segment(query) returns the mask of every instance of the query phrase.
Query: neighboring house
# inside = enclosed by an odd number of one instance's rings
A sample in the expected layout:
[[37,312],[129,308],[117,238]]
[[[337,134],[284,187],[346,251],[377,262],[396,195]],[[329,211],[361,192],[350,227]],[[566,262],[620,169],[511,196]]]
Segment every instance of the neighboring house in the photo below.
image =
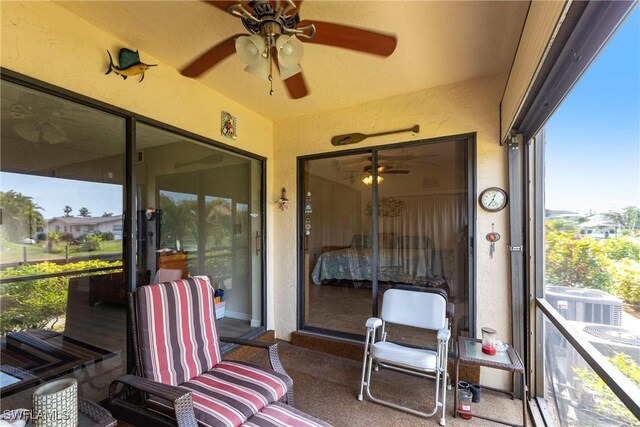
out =
[[110,232],[114,234],[114,240],[122,240],[123,232],[123,222],[122,215],[117,216],[103,217],[56,217],[47,220],[45,230],[47,234],[51,231],[66,233],[70,233],[74,238],[78,238],[84,235],[99,231],[103,233]]
[[602,215],[598,214],[589,218],[589,220],[577,225],[580,230],[579,235],[580,237],[589,236],[593,238],[599,239],[611,237],[618,235],[621,231],[622,225]]

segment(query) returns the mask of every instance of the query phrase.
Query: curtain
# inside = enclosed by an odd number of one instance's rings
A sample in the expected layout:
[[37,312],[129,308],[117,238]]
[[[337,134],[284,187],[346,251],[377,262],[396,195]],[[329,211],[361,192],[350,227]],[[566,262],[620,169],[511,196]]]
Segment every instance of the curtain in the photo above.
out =
[[460,291],[464,278],[464,271],[467,243],[467,225],[468,205],[466,193],[454,194],[430,195],[392,197],[380,197],[378,209],[380,269],[383,277],[385,268],[394,268],[399,270],[401,275],[408,275],[414,284],[416,276],[441,277],[446,280],[450,288],[451,296]]

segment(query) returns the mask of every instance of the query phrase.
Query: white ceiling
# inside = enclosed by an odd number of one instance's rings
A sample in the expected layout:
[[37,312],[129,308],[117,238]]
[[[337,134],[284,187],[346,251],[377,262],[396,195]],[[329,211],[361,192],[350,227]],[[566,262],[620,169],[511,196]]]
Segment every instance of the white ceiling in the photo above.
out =
[[[300,8],[301,19],[328,21],[393,34],[399,39],[396,51],[387,58],[321,45],[305,44],[305,52],[301,63],[310,93],[306,98],[291,100],[281,82],[274,82],[275,95],[269,96],[269,83],[244,72],[244,65],[235,54],[199,78],[202,83],[258,113],[275,121],[287,118],[357,105],[369,101],[487,76],[508,73],[513,59],[529,4],[525,1],[332,1],[306,0]],[[240,20],[201,1],[74,1],[57,3],[124,41],[127,47],[139,51],[143,62],[147,55],[161,60],[161,65],[181,69],[204,51],[232,35],[246,32]],[[148,73],[147,78],[153,78],[153,73]]]

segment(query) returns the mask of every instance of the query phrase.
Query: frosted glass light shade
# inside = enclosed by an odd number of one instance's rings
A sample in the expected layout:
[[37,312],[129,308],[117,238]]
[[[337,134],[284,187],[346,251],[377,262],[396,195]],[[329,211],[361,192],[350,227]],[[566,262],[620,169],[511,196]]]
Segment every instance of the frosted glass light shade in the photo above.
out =
[[242,36],[237,38],[235,44],[236,51],[243,62],[250,66],[256,66],[262,61],[267,59],[263,55],[265,51],[266,45],[264,38],[257,34],[253,34],[249,36]]
[[[372,185],[373,181],[373,176],[371,175],[366,175],[362,180],[363,183],[367,185]],[[380,184],[385,179],[380,175],[378,175],[377,178],[377,183]]]
[[276,41],[276,48],[281,79],[285,80],[302,71],[302,69],[299,64],[302,58],[304,50],[303,44],[298,39],[293,36],[281,35]]

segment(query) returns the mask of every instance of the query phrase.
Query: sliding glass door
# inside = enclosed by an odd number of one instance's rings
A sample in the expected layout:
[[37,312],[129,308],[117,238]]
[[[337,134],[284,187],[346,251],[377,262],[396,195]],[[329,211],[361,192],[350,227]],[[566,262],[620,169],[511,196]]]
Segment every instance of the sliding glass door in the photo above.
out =
[[127,364],[126,340],[126,293],[128,289],[123,270],[123,202],[125,194],[125,119],[93,108],[3,80],[1,86],[2,94],[0,184],[0,311],[0,395],[5,408],[29,407],[34,386],[61,376],[77,378],[80,395],[95,401],[106,399],[109,382],[126,372]]
[[362,213],[366,205],[371,202],[370,188],[361,182],[363,175],[357,165],[370,154],[347,156],[304,161],[304,177],[303,230],[304,248],[303,259],[304,267],[305,317],[304,322],[307,326],[354,334],[360,333],[367,318],[371,316],[372,293],[371,280],[371,247],[370,243],[371,229]]
[[248,336],[264,329],[264,170],[265,160],[179,131],[142,123],[132,114],[3,69],[1,85],[0,168],[0,396],[6,407],[28,407],[34,387],[60,376],[77,378],[80,395],[97,402],[107,399],[110,382],[133,368],[133,361],[128,357],[127,292],[148,283],[206,274],[221,294],[215,306],[219,332],[228,336]]
[[137,133],[138,162],[136,168],[138,207],[138,279],[156,282],[198,275],[208,275],[215,288],[222,291],[221,301],[216,305],[219,329],[223,335],[239,336],[263,326],[262,305],[262,255],[261,251],[262,227],[262,165],[260,161],[201,143],[164,130],[140,124]]
[[[471,297],[469,228],[472,216],[469,210],[470,167],[473,150],[473,138],[467,136],[362,151],[348,155],[301,159],[303,202],[300,206],[302,249],[301,259],[304,299],[303,329],[331,331],[347,336],[363,335],[366,318],[378,314],[384,291],[396,285],[442,288],[455,306],[454,334],[468,335],[471,312]],[[400,331],[405,341],[413,338],[411,331]]]
[[[456,316],[452,330],[455,337],[458,332],[468,335],[466,315],[469,309],[468,274],[468,202],[467,143],[466,139],[380,151],[378,155],[378,197],[377,202],[378,258],[377,266],[378,270],[379,294],[396,284],[409,285],[418,288],[438,288],[447,292],[449,302],[454,303]],[[414,328],[394,326],[395,330],[388,332],[410,343],[419,344]],[[372,218],[372,210],[368,205],[365,214]]]

